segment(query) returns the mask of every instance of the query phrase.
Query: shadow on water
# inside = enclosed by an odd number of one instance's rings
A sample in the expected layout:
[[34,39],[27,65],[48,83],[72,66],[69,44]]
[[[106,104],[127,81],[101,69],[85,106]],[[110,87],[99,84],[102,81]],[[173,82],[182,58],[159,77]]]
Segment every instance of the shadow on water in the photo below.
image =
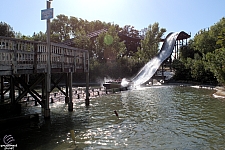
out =
[[88,108],[83,105],[80,106],[81,112],[76,111],[68,112],[68,106],[62,103],[55,103],[51,105],[51,116],[49,120],[44,119],[41,113],[41,107],[27,107],[23,109],[23,113],[39,113],[39,121],[31,121],[23,123],[16,123],[13,125],[8,126],[10,127],[5,127],[0,129],[1,145],[4,145],[3,138],[6,135],[12,135],[15,141],[12,143],[17,144],[17,149],[53,149],[59,145],[59,144],[66,143],[66,147],[74,147],[74,144],[70,136],[70,130],[74,130],[75,127],[78,132],[84,132],[85,126],[89,124],[89,112]]

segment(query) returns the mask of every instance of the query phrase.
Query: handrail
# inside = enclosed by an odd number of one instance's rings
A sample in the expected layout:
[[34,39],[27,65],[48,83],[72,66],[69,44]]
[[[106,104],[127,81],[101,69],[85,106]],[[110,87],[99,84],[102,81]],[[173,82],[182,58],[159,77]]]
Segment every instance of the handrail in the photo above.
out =
[[[32,70],[36,72],[41,69],[46,71],[47,65],[47,44],[46,42],[34,41],[25,40],[7,37],[0,36],[0,71],[6,70],[10,71],[11,70],[16,75],[18,70]],[[52,69],[57,68],[62,70],[62,73],[65,69],[69,69],[74,72],[78,69],[83,70],[84,72],[88,71],[88,65],[85,64],[90,61],[89,60],[89,54],[88,50],[85,50],[76,48],[61,44],[55,43],[51,43],[51,61],[50,59]]]

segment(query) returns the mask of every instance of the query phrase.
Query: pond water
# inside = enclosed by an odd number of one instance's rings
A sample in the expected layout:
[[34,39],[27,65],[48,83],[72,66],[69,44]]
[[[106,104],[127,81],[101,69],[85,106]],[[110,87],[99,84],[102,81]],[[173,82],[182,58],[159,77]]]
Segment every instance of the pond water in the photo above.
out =
[[[57,102],[51,105],[51,119],[47,121],[41,118],[39,123],[30,123],[4,130],[1,134],[11,134],[14,138],[17,145],[16,149],[54,150],[77,149],[130,149],[183,149],[187,150],[192,149],[223,149],[225,145],[225,100],[215,98],[211,95],[216,91],[205,89],[198,89],[190,87],[170,86],[152,86],[103,96],[91,99],[89,108],[85,107],[84,100],[80,99],[74,100],[74,112],[68,112],[68,106],[61,102]],[[40,107],[26,107],[23,111],[27,113],[41,113]],[[70,135],[71,129],[75,136],[75,144]],[[114,111],[119,115],[117,117]]]

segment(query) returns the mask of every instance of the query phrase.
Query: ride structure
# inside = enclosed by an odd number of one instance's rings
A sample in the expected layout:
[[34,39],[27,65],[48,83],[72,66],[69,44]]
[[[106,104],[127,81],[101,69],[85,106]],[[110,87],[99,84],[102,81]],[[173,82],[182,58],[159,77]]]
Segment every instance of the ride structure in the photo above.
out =
[[[86,50],[76,48],[61,44],[53,43],[50,44],[50,53],[51,77],[52,75],[51,82],[47,80],[47,64],[48,58],[47,47],[47,43],[44,42],[30,41],[0,36],[0,77],[1,81],[0,86],[0,101],[3,106],[6,102],[6,94],[9,92],[10,104],[14,109],[19,111],[21,108],[20,103],[28,94],[33,97],[36,103],[40,104],[44,111],[48,111],[49,106],[49,102],[46,101],[47,85],[50,82],[50,86],[51,92],[54,88],[58,88],[65,96],[65,102],[68,103],[68,110],[71,111],[73,110],[73,103],[72,84],[73,74],[81,73],[86,74],[86,99],[85,101],[86,105],[89,105],[89,92],[88,94],[89,86],[89,52]],[[58,83],[65,81],[66,89],[64,92]],[[44,112],[46,119],[50,114]],[[37,91],[37,87],[41,90],[41,94]]]
[[168,59],[170,59],[169,63],[173,62],[170,60],[172,60],[173,52],[175,55],[174,59],[178,59],[179,53],[179,46],[177,41],[182,40],[182,45],[180,46],[184,46],[183,43],[184,45],[183,39],[186,38],[186,44],[187,42],[187,38],[191,37],[184,32],[182,30],[181,32],[177,32],[173,33],[174,32],[169,33],[165,39],[162,41],[164,41],[161,49],[156,56],[149,61],[139,72],[131,81],[133,86],[137,86],[143,84],[153,77],[155,73],[156,73],[160,66],[162,66],[162,74],[163,80],[165,79],[163,73],[164,72],[163,67],[164,63],[167,62]]

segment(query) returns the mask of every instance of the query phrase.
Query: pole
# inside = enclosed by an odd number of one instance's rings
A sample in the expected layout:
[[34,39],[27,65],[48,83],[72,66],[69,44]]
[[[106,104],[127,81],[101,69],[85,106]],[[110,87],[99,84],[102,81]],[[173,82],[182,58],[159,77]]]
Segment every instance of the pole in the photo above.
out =
[[2,75],[1,77],[1,81],[0,85],[1,89],[0,88],[1,94],[1,101],[0,102],[4,102],[4,80]]
[[89,92],[89,53],[87,52],[85,53],[84,64],[84,69],[85,67],[84,71],[86,72],[86,97],[85,102],[86,106],[89,106],[90,105]]
[[[47,86],[46,90],[46,94],[45,109],[44,117],[46,118],[50,118],[49,100],[51,87],[50,89],[51,81],[51,66],[50,62],[51,58],[50,40],[50,19],[47,19],[47,73],[46,78],[47,80],[46,85],[47,83],[46,88]],[[50,9],[50,6],[51,2],[49,1],[47,1],[47,9]]]
[[69,92],[68,91],[70,79],[69,80],[69,75],[70,74],[66,73],[66,80],[65,78],[66,82],[66,92],[65,99],[65,103],[69,103],[69,95],[68,97],[69,93],[68,95]]
[[69,98],[68,109],[69,111],[73,111],[73,104],[72,99],[73,101],[72,90],[72,72],[70,69],[69,73],[69,77],[68,75],[69,79]]

